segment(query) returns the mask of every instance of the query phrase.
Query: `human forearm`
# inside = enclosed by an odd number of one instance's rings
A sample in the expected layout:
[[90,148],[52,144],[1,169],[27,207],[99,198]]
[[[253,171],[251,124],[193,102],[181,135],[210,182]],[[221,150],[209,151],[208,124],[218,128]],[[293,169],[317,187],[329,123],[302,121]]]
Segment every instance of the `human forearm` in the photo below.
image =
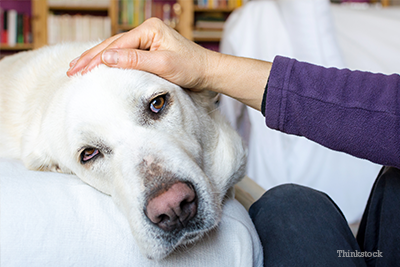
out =
[[221,54],[217,53],[210,54],[210,56],[208,72],[206,74],[206,83],[205,88],[227,95],[236,99],[243,103],[256,109],[261,111],[261,104],[272,63],[258,60]]
[[384,165],[394,166],[400,168],[399,154],[400,150],[399,136],[400,132],[400,109],[399,104],[400,76],[376,74],[358,71],[340,70],[333,68],[325,68],[287,58],[278,57],[274,61],[274,66],[271,71],[271,76],[269,80],[266,109],[266,122],[269,127],[286,133],[303,136],[333,150],[340,151]]

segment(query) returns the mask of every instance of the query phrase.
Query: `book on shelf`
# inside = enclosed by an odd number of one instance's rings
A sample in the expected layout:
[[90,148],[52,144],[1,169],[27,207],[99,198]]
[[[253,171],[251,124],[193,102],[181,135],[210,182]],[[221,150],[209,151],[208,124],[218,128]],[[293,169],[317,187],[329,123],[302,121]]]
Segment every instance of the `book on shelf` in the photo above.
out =
[[176,14],[180,12],[180,7],[177,6],[176,1],[172,0],[171,1],[151,0],[120,0],[118,6],[118,20],[119,24],[125,27],[135,27],[142,23],[147,19],[151,17],[157,17],[164,21],[168,25],[174,28],[178,21],[178,14]]
[[195,0],[195,5],[201,8],[209,9],[226,8],[236,8],[242,6],[244,2],[246,2],[249,0]]
[[218,39],[222,38],[223,31],[221,30],[194,30],[193,33],[193,38],[196,39]]
[[101,7],[108,8],[110,4],[110,0],[48,0],[47,4],[51,7]]
[[[126,22],[128,24],[133,25],[134,23],[134,19],[135,5],[133,0],[127,0],[127,8],[125,9],[127,12],[126,17],[127,15]],[[135,17],[137,17],[136,15]]]
[[31,22],[30,16],[29,16],[25,14],[23,16],[23,33],[24,43],[29,44],[27,43],[32,43],[33,41],[32,33]]
[[119,24],[121,25],[134,27],[142,23],[146,19],[150,18],[152,15],[152,0],[119,0],[118,10]]
[[1,22],[0,29],[0,43],[3,44],[7,44],[8,42],[8,31],[7,33],[8,25],[8,12],[7,12],[0,7],[0,24]]
[[103,40],[111,36],[111,19],[107,16],[76,15],[70,15],[66,14],[60,15],[49,14],[47,26],[48,26],[48,44],[54,44],[62,42],[77,42],[96,41]]
[[7,46],[14,47],[18,44],[23,44],[32,43],[32,38],[30,16],[26,14],[22,13],[18,13],[15,9],[11,9],[7,10],[0,9],[0,21],[1,19],[0,28],[0,43]]
[[213,21],[201,20],[197,20],[195,25],[197,29],[210,29],[221,30],[224,28],[225,22],[226,21]]
[[219,12],[217,13],[206,13],[196,16],[195,29],[198,30],[217,30],[222,31],[224,27],[227,16],[228,15]]
[[17,28],[16,37],[17,43],[24,43],[24,36],[23,25],[24,27],[23,20],[23,14],[17,14],[17,25],[16,30]]
[[17,41],[17,11],[15,10],[9,10],[7,11],[8,15],[8,27],[7,31],[8,35],[7,38],[8,41],[8,45],[12,47],[16,45]]

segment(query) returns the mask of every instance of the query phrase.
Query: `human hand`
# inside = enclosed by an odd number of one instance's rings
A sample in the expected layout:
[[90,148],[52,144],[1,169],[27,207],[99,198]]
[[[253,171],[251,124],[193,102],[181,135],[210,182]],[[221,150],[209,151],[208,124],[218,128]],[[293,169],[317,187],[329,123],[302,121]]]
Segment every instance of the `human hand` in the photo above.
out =
[[71,76],[79,72],[85,74],[96,66],[103,63],[111,67],[137,69],[153,73],[182,87],[194,90],[200,90],[207,89],[230,96],[260,111],[265,86],[271,67],[271,63],[258,60],[227,55],[208,50],[188,40],[156,18],[146,20],[143,24],[127,32],[111,37],[85,52],[77,59],[71,62],[67,75]]
[[96,66],[103,63],[110,67],[130,69],[138,69],[153,73],[182,87],[196,90],[201,90],[210,86],[207,71],[212,69],[211,63],[218,61],[220,54],[203,48],[195,43],[188,40],[156,18],[152,18],[128,32],[113,36],[85,52],[77,59],[71,62],[67,75],[71,76],[79,72],[85,74]]

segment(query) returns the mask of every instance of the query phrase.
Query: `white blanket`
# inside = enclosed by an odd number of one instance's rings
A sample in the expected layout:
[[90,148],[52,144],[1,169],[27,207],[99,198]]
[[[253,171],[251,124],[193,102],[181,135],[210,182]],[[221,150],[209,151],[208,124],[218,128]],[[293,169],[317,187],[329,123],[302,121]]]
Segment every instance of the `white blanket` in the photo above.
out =
[[73,175],[44,172],[28,171],[19,161],[0,158],[1,204],[1,249],[0,253],[1,259],[0,266],[8,267],[27,266],[31,267],[54,266],[166,266],[262,266],[263,259],[261,245],[253,225],[245,209],[235,200],[229,200],[224,207],[222,221],[217,230],[209,234],[200,242],[187,247],[159,262],[149,260],[140,254],[131,233],[126,219],[113,203],[112,199],[89,186]]

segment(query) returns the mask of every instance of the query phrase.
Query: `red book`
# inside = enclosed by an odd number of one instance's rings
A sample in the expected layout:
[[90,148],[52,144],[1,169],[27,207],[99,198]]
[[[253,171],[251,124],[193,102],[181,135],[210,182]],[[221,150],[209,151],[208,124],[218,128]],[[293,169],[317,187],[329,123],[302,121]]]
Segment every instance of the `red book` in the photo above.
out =
[[3,12],[3,21],[2,26],[1,39],[1,43],[6,44],[8,43],[8,31],[7,33],[8,25],[8,12],[9,11],[5,10]]
[[0,6],[0,43],[2,42],[2,38],[3,26],[3,10]]
[[153,16],[159,18],[159,19],[163,19],[163,3],[155,2],[153,2]]
[[32,43],[31,34],[31,24],[29,15],[25,14],[23,16],[23,30],[24,42],[27,43]]

